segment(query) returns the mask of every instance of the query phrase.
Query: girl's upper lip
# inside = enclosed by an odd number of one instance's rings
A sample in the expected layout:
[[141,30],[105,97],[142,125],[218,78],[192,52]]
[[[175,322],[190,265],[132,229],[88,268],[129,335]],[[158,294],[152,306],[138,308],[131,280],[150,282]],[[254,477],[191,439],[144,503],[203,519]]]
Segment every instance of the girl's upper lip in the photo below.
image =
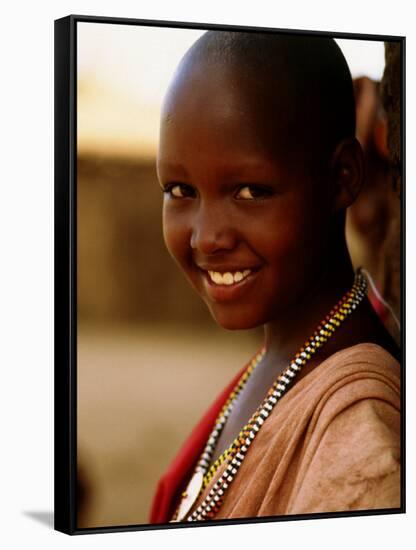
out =
[[252,271],[256,271],[256,270],[260,269],[260,266],[252,266],[245,264],[241,263],[240,265],[232,264],[224,265],[204,264],[198,263],[197,266],[201,269],[205,271],[213,271],[221,273],[230,272],[243,271],[248,269]]

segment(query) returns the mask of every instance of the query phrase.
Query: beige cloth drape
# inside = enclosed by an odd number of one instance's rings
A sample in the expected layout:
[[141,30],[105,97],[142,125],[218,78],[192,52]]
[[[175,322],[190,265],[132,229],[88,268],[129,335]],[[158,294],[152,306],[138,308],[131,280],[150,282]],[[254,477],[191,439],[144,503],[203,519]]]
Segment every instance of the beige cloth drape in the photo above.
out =
[[[366,343],[354,346],[334,354],[297,382],[278,403],[254,440],[234,480],[226,492],[224,502],[214,519],[251,517],[400,507],[400,365],[392,356],[378,345]],[[197,507],[225,468],[223,463],[190,512]]]

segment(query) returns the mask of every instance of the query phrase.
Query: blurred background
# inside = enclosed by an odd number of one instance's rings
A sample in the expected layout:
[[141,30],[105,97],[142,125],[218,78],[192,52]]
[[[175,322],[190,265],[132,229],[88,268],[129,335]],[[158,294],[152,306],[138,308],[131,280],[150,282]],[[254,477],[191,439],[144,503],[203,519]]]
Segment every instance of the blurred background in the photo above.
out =
[[[169,82],[182,55],[204,31],[89,23],[78,23],[78,101],[77,198],[78,384],[77,388],[78,470],[78,528],[147,523],[151,499],[159,478],[201,415],[231,378],[253,355],[262,342],[262,331],[225,331],[215,324],[203,303],[189,286],[163,246],[161,218],[162,194],[157,183],[155,165],[160,107]],[[383,107],[397,96],[398,91],[380,84],[385,67],[384,43],[354,40],[337,40],[346,57],[355,81],[358,126],[357,133],[365,152],[368,175],[363,193],[348,214],[348,241],[355,265],[363,265],[370,271],[381,294],[389,299],[398,317],[399,313],[400,238],[399,197],[400,183],[392,160],[388,110]],[[396,339],[400,336],[393,318],[376,295],[372,295],[374,306]],[[393,73],[389,82],[397,81],[397,74]]]

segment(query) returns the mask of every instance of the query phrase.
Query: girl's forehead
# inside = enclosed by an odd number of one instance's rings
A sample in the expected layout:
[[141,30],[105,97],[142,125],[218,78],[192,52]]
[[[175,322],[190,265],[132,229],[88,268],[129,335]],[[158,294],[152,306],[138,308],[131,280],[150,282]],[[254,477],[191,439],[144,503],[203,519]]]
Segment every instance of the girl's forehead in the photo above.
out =
[[252,67],[239,66],[235,63],[215,63],[197,64],[178,71],[169,89],[164,106],[164,111],[185,106],[200,106],[205,103],[219,111],[241,111],[249,113],[256,113],[260,116],[265,112],[282,115],[294,110],[298,94],[298,90],[296,85],[283,69],[273,74],[262,71],[257,71]]
[[170,89],[163,108],[161,120],[161,144],[179,147],[184,143],[193,148],[205,146],[208,142],[214,140],[218,147],[236,148],[247,147],[247,152],[259,149],[275,153],[279,147],[289,154],[288,146],[299,141],[299,120],[294,109],[290,91],[286,84],[272,88],[265,83],[254,80],[237,68],[223,67],[215,72],[196,67],[194,71],[187,71],[185,79],[180,76]]

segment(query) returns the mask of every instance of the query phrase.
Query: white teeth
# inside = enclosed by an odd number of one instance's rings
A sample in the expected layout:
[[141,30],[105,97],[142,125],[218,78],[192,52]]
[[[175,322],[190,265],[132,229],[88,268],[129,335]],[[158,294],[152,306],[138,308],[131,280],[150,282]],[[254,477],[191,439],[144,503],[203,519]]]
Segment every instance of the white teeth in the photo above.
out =
[[222,277],[220,273],[216,272],[209,272],[212,279],[216,284],[222,284]]
[[238,271],[234,273],[228,272],[222,274],[218,272],[212,271],[208,271],[209,275],[211,279],[215,284],[228,286],[241,281],[251,273],[250,269],[242,271]]

